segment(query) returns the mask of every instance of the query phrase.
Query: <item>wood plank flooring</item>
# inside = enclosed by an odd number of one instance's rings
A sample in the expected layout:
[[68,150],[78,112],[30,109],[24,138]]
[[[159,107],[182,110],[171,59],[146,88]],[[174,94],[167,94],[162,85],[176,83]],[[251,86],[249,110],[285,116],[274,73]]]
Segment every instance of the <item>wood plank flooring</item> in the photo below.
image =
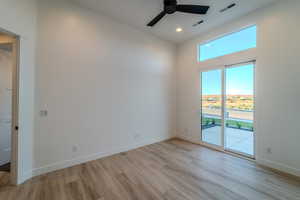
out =
[[7,200],[125,200],[240,200],[244,200],[248,199],[253,200],[300,200],[300,183],[299,179],[283,176],[255,165],[255,163],[218,152],[196,145],[179,140],[172,140],[165,142],[151,145],[91,162],[37,177],[18,187],[8,186],[0,188],[0,200]]
[[10,178],[9,172],[4,171],[0,171],[0,191],[1,189],[1,188],[7,186],[9,184]]

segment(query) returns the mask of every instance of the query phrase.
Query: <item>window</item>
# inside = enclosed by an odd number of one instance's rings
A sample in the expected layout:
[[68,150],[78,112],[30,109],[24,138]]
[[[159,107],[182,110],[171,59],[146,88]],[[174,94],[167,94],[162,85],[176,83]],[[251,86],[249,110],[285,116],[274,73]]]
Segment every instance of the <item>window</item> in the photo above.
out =
[[256,35],[257,29],[256,25],[251,27],[247,28],[240,31],[225,36],[209,42],[199,45],[199,61],[203,61],[225,55],[230,54],[241,51],[256,47]]

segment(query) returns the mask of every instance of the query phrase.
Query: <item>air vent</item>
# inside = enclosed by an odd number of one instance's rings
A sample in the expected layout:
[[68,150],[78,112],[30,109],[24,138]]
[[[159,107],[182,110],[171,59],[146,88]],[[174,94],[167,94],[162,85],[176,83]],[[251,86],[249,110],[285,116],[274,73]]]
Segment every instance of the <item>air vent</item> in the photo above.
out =
[[194,26],[192,27],[195,27],[205,22],[203,21],[205,20],[201,20],[196,23],[192,25]]
[[221,13],[226,11],[236,6],[236,3],[232,3],[234,4],[231,4],[225,8],[221,9],[220,11]]

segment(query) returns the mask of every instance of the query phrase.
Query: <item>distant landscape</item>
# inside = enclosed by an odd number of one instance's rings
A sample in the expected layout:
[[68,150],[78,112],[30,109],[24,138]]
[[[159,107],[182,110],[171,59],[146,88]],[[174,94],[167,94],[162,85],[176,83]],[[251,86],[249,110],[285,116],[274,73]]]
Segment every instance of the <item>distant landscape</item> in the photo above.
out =
[[[253,95],[227,95],[226,104],[226,111],[225,115],[226,121],[226,126],[229,127],[242,128],[250,130],[253,130],[253,117],[254,103],[254,99]],[[222,100],[220,95],[204,95],[202,98],[202,114],[203,112],[202,121],[202,128],[207,128],[213,125],[221,125],[221,108]]]
[[[254,107],[254,99],[253,95],[227,95],[226,102],[226,108],[229,109],[239,110],[248,111],[253,111]],[[202,98],[202,108],[213,109],[221,109],[221,95],[204,95]]]

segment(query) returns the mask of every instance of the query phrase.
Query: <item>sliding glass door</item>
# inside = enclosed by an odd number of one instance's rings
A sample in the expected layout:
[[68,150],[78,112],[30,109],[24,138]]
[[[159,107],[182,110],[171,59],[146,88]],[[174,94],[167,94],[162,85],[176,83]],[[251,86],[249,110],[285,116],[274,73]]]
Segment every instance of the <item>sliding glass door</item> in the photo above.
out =
[[226,97],[225,106],[225,149],[235,152],[244,154],[248,156],[254,156],[254,138],[253,132],[254,130],[253,125],[254,97],[254,66],[253,63],[239,66],[231,66],[225,69],[225,99]]
[[220,146],[223,140],[222,137],[222,129],[221,131],[222,118],[222,70],[212,70],[214,71],[202,72],[201,76],[202,84],[202,107],[202,123],[201,127],[202,131],[202,140],[207,143]]
[[253,125],[254,111],[254,62],[235,66],[228,66],[221,69],[203,72],[201,74],[201,119],[202,141],[209,144],[216,145],[223,148],[227,151],[240,154],[249,157],[254,157],[254,129]]

